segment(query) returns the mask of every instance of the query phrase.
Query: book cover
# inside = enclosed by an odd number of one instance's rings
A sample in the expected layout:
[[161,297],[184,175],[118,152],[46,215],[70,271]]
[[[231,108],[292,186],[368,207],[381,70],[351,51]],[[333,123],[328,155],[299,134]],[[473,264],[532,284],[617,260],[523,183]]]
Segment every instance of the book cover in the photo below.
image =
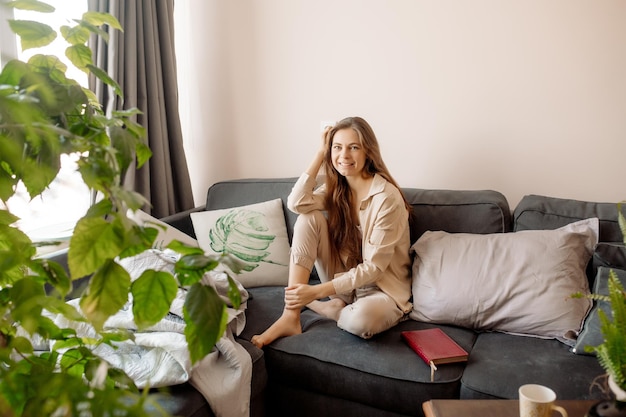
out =
[[431,367],[431,380],[434,380],[434,372],[437,368],[436,366],[441,364],[450,363],[463,362],[468,360],[468,353],[443,331],[439,328],[434,328],[430,329],[406,331],[400,332],[406,343]]

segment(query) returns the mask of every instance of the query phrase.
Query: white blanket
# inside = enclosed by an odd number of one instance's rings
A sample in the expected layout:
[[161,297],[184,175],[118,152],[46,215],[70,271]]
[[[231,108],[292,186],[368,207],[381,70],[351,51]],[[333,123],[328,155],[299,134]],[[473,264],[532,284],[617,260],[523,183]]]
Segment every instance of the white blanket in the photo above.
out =
[[[239,284],[242,297],[240,309],[228,308],[229,322],[225,335],[218,341],[214,350],[192,367],[184,334],[185,325],[182,310],[187,290],[179,289],[168,315],[153,327],[139,332],[132,316],[132,300],[105,322],[105,328],[127,329],[135,332],[135,340],[116,343],[116,348],[102,344],[93,350],[112,366],[123,370],[139,388],[172,386],[189,381],[206,399],[217,417],[249,417],[252,366],[250,354],[234,339],[245,327],[245,314],[247,291]],[[177,255],[170,251],[153,250],[118,262],[130,273],[133,280],[138,278],[145,269],[154,269],[172,272],[173,262]],[[90,324],[69,321],[59,314],[53,318],[58,326],[74,328],[79,336],[95,336],[96,332]],[[203,280],[203,285],[212,285],[227,303],[228,280],[225,274],[207,274]],[[70,301],[77,309],[79,299]]]

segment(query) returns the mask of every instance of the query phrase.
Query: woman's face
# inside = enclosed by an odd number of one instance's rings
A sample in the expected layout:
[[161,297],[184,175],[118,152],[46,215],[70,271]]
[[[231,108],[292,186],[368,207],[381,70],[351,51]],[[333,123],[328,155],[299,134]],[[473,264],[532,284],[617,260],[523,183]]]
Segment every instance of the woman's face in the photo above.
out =
[[346,128],[337,131],[334,135],[331,147],[331,158],[333,166],[341,175],[346,177],[357,176],[361,176],[366,163],[367,157],[360,140],[359,136],[356,131],[350,128]]

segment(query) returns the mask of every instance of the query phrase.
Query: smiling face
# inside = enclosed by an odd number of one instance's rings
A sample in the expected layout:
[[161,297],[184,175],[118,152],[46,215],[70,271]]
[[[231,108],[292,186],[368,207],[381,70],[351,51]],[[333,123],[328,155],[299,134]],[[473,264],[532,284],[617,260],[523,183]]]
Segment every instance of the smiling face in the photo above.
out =
[[362,144],[359,136],[355,130],[348,128],[339,130],[334,134],[331,147],[331,158],[333,166],[341,175],[346,177],[357,176],[362,176],[364,167],[367,160],[367,156]]

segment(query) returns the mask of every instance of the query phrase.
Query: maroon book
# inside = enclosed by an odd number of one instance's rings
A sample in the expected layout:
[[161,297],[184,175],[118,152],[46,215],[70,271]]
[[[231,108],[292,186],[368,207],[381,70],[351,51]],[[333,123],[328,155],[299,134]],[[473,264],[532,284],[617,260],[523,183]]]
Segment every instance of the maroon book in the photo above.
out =
[[423,330],[403,331],[401,334],[406,343],[431,367],[431,380],[434,380],[434,372],[439,364],[463,362],[468,360],[468,353],[443,331],[439,328],[432,328]]

